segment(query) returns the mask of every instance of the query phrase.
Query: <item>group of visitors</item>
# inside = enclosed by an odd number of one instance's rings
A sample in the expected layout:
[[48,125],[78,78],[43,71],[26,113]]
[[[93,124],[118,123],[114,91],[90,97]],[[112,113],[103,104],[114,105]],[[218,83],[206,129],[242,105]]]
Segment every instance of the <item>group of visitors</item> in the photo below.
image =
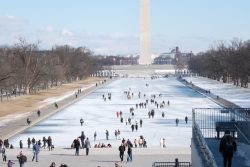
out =
[[118,149],[119,151],[119,156],[121,160],[121,163],[124,159],[124,154],[126,150],[126,146],[127,148],[127,162],[132,162],[133,158],[132,157],[132,149],[130,145],[125,146],[124,142],[123,144],[122,142]]
[[75,91],[75,98],[78,98],[78,94],[81,94],[82,92],[81,88],[80,90],[79,88],[76,93]]
[[88,137],[85,136],[84,131],[82,131],[80,136],[78,138],[74,139],[73,143],[71,144],[71,148],[75,148],[75,155],[78,156],[79,156],[79,152],[80,148],[85,149],[86,149],[86,154],[88,157],[90,146],[91,148],[90,142],[88,138]]
[[[103,93],[102,97],[105,102],[106,100],[107,99],[105,95]],[[107,93],[109,94],[107,96],[110,101],[111,101],[111,93]]]
[[[52,151],[54,147],[53,143],[52,145],[52,140],[51,136],[47,136],[49,137],[47,139],[45,136],[41,139],[43,140],[39,139],[37,140],[33,137],[31,140],[29,136],[27,140],[27,145],[29,149],[32,143],[32,147],[33,146],[37,143],[39,147],[40,148],[44,148],[45,150],[46,146],[49,150],[50,151]],[[23,144],[21,139],[19,142],[20,149],[24,148],[23,147]]]
[[106,146],[104,143],[100,143],[99,141],[99,143],[94,145],[94,148],[112,148],[112,146],[109,142]]
[[10,148],[10,144],[8,139],[3,139],[5,140],[0,139],[0,149],[4,147],[6,148]]
[[[69,166],[64,163],[61,163],[61,165],[57,167],[67,167]],[[56,163],[54,162],[53,161],[49,167],[56,167]]]

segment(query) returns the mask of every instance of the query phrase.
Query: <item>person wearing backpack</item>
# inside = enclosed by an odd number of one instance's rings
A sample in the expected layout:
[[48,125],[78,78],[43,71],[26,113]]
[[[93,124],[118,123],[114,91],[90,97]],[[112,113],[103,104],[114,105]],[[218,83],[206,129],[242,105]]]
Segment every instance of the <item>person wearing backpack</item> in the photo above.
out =
[[226,130],[225,133],[220,142],[219,150],[220,152],[223,156],[223,161],[224,167],[231,167],[232,165],[232,160],[234,152],[237,150],[237,146],[235,141],[232,135],[230,135],[230,131]]
[[17,155],[18,162],[19,160],[20,167],[24,167],[24,163],[27,162],[27,158],[24,154],[23,156],[22,150],[18,156]]

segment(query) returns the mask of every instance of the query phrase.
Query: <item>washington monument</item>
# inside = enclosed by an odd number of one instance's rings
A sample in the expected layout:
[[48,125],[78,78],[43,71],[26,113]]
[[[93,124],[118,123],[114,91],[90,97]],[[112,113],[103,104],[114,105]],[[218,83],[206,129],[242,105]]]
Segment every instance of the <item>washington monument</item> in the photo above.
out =
[[145,65],[150,64],[151,64],[151,36],[150,19],[150,1],[152,0],[140,0],[140,53],[139,64]]

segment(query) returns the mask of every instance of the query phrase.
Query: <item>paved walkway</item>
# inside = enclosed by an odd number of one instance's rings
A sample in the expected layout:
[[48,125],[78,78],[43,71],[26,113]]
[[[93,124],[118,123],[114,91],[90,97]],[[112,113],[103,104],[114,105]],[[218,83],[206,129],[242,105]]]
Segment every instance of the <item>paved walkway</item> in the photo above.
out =
[[[211,139],[206,139],[206,142],[210,149],[215,159],[216,163],[219,166],[217,167],[223,166],[223,157],[219,151],[218,147],[220,142],[220,140],[209,138]],[[233,167],[237,167],[237,166],[242,167],[246,167],[250,164],[249,163],[244,154],[241,150],[243,149],[241,148],[245,146],[241,144],[243,143],[238,143],[238,151],[234,153],[232,164]]]
[[[75,149],[68,149],[56,148],[55,150],[51,151],[41,149],[38,161],[40,162],[31,161],[32,157],[32,150],[24,149],[22,150],[25,155],[27,155],[27,163],[25,163],[25,167],[48,167],[54,161],[58,167],[60,163],[64,163],[71,167],[84,167],[82,166],[91,167],[98,167],[96,166],[105,167],[114,167],[115,162],[119,162],[123,167],[152,167],[152,163],[156,161],[160,162],[164,162],[168,161],[170,162],[174,162],[174,159],[178,157],[179,161],[191,162],[191,157],[189,151],[191,150],[187,150],[172,148],[161,149],[157,148],[133,148],[133,162],[129,163],[125,161],[125,162],[120,163],[119,153],[117,148],[91,148],[89,156],[85,156],[85,150],[81,149],[80,152],[80,156],[74,156]],[[20,150],[21,149],[11,149],[7,151],[7,159],[11,159],[16,163],[14,167],[18,166],[18,162],[16,157]],[[7,166],[4,162],[0,161],[0,167]],[[125,153],[124,159],[126,160],[127,154]]]

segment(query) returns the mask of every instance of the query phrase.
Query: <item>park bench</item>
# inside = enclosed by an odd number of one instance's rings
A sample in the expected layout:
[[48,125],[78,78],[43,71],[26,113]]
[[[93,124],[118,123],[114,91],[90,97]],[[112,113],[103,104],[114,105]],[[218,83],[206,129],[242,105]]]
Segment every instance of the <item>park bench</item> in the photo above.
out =
[[236,131],[235,122],[233,121],[230,122],[216,122],[215,125],[217,134],[217,138],[219,138],[220,131],[221,132],[225,132],[227,130],[231,132],[233,132],[233,136]]
[[[175,162],[154,162],[152,166],[153,167],[175,167]],[[191,163],[189,162],[179,162],[179,163],[178,167],[191,167]]]

